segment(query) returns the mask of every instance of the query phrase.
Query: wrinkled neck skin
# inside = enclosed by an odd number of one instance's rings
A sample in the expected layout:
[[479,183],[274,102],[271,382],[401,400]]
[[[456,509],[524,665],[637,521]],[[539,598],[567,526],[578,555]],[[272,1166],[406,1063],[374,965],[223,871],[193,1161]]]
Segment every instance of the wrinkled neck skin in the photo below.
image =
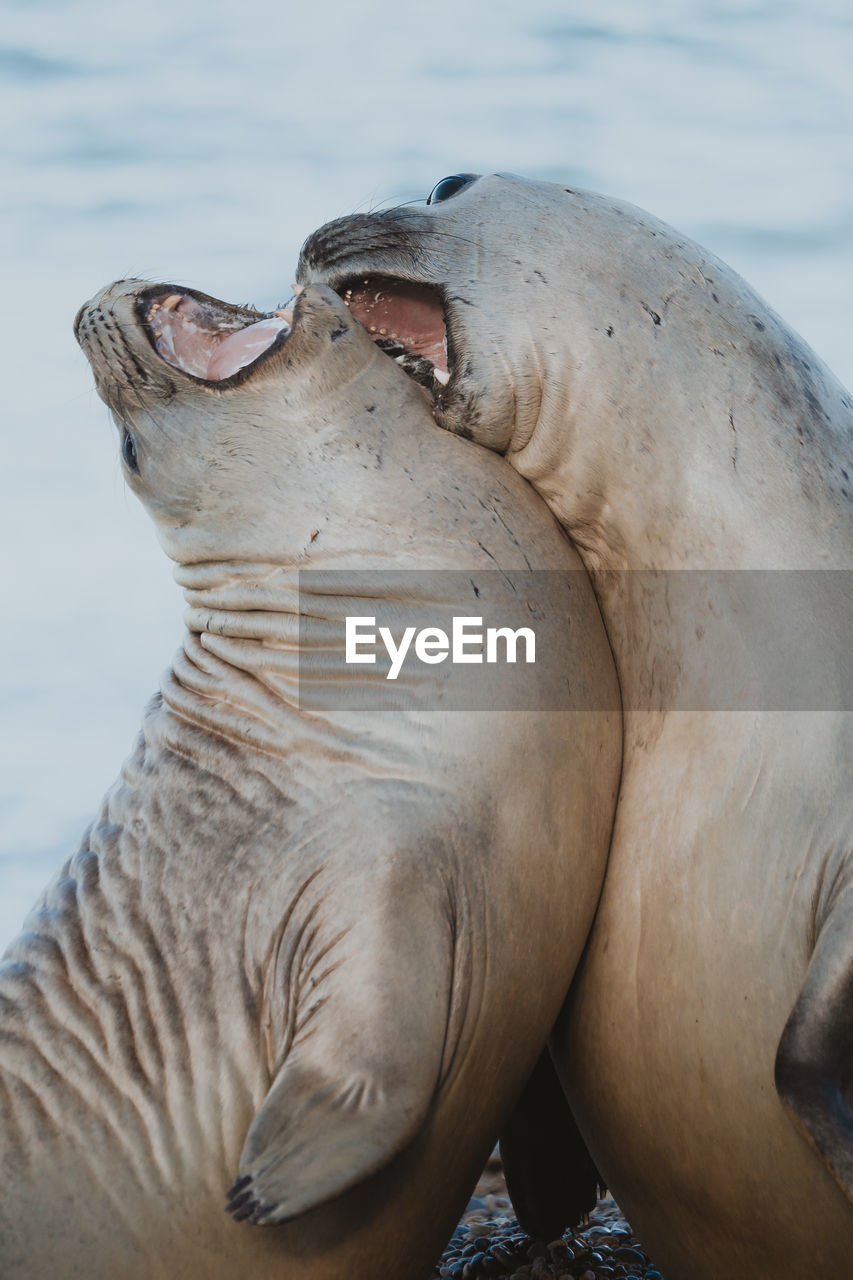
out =
[[[187,725],[201,728],[215,736],[283,758],[315,758],[352,764],[359,772],[405,772],[417,761],[400,757],[399,727],[377,713],[337,710],[309,713],[300,706],[323,676],[322,670],[310,673],[302,658],[307,644],[320,644],[332,659],[342,657],[345,612],[369,613],[369,597],[360,607],[357,597],[307,596],[299,590],[299,570],[276,564],[238,563],[179,566],[175,575],[183,587],[188,606],[185,617],[188,625],[182,648],[162,680],[163,709],[171,724],[167,741],[180,750]],[[349,690],[354,693],[362,668],[354,668]],[[405,694],[406,674],[401,674],[401,695]]]
[[[369,580],[369,570],[400,569],[380,552],[358,564],[365,580],[361,594],[357,574],[346,572],[347,595],[338,595],[336,572],[350,567],[350,556],[313,556],[303,568],[331,571],[331,577],[312,586],[300,585],[300,568],[252,562],[179,566],[175,572],[187,598],[187,630],[182,649],[161,682],[164,711],[172,720],[171,745],[179,744],[187,721],[225,739],[290,760],[313,758],[350,764],[360,773],[401,776],[418,770],[421,760],[417,737],[406,731],[414,718],[420,721],[422,734],[428,729],[419,710],[418,677],[411,664],[403,666],[393,685],[383,683],[375,665],[346,666],[346,694],[336,706],[333,682],[341,680],[346,616],[377,616],[376,579]],[[419,600],[410,589],[396,596],[382,578],[382,608],[397,603],[406,620],[439,616],[453,603],[447,582],[430,573]]]

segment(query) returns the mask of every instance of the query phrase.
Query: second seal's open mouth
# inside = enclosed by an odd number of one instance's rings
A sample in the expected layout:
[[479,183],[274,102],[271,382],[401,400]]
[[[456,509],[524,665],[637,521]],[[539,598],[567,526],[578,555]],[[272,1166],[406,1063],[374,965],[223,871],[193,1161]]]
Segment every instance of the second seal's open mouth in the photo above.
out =
[[291,331],[292,312],[284,309],[269,313],[260,313],[250,308],[232,307],[203,295],[160,288],[156,292],[143,295],[139,301],[144,325],[155,349],[165,362],[198,379],[217,382],[229,379],[255,363],[264,355],[281,345]]
[[366,328],[371,338],[413,378],[434,393],[440,391],[449,381],[448,339],[444,308],[437,292],[426,286],[388,277],[374,276],[346,280],[336,288],[355,318]]

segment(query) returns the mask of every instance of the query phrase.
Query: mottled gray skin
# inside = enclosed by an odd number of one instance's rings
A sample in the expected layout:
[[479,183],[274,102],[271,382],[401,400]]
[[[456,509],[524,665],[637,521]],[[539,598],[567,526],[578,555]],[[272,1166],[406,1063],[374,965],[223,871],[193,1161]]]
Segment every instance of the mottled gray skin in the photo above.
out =
[[[313,1279],[424,1276],[444,1242],[551,1027],[589,928],[604,871],[622,746],[618,713],[421,709],[382,711],[304,713],[297,703],[297,570],[307,568],[466,568],[475,580],[486,570],[558,569],[540,643],[561,635],[569,611],[574,629],[573,666],[591,705],[612,705],[618,694],[607,640],[586,577],[563,589],[561,572],[579,563],[543,504],[498,458],[485,467],[477,449],[435,427],[425,395],[378,352],[328,289],[306,290],[287,340],[229,382],[205,383],[163,363],[140,323],[140,282],[122,281],[83,308],[76,331],[119,427],[133,431],[140,469],[126,480],[150,511],[189,602],[185,642],[145,714],[141,736],[78,849],[50,884],[0,966],[0,1113],[3,1131],[0,1266],[4,1278],[295,1277]],[[321,593],[303,600],[302,646],[327,644],[349,603]]]
[[[850,572],[852,565],[853,400],[815,356],[731,270],[676,232],[633,207],[590,193],[503,175],[479,178],[442,203],[342,219],[321,229],[305,244],[299,278],[342,286],[365,277],[391,277],[439,289],[447,312],[450,380],[435,404],[438,423],[502,453],[546,498],[590,569],[616,659],[626,714],[623,773],[605,889],[585,961],[553,1048],[571,1104],[600,1171],[669,1280],[759,1276],[787,1280],[809,1274],[848,1280],[853,1264],[853,868],[850,779],[852,720],[850,713],[759,710],[763,660],[745,640],[749,606],[735,574],[720,576],[718,596],[699,618],[675,591],[654,599],[648,574],[616,570],[838,570],[838,597],[822,609],[817,642],[790,672],[791,686],[805,673],[849,707]],[[733,711],[685,699],[701,685],[705,667],[732,671]],[[811,617],[813,574],[780,574],[784,618]]]

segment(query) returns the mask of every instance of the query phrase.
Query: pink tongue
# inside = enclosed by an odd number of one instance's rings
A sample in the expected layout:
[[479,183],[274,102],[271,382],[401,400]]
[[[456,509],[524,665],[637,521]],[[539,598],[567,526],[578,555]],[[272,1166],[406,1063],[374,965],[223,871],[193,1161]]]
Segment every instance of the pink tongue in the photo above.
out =
[[254,360],[271,345],[280,332],[289,330],[289,324],[281,318],[269,318],[257,322],[230,335],[219,342],[207,366],[206,372],[200,375],[210,381],[225,379]]

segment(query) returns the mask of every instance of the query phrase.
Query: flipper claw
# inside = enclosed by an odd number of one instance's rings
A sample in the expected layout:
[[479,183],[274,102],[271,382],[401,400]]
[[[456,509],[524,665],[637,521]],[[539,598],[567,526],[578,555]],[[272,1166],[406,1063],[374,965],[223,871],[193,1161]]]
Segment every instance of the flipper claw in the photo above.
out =
[[259,1209],[259,1201],[252,1199],[246,1204],[232,1213],[233,1220],[236,1222],[248,1221],[255,1222],[257,1210]]

